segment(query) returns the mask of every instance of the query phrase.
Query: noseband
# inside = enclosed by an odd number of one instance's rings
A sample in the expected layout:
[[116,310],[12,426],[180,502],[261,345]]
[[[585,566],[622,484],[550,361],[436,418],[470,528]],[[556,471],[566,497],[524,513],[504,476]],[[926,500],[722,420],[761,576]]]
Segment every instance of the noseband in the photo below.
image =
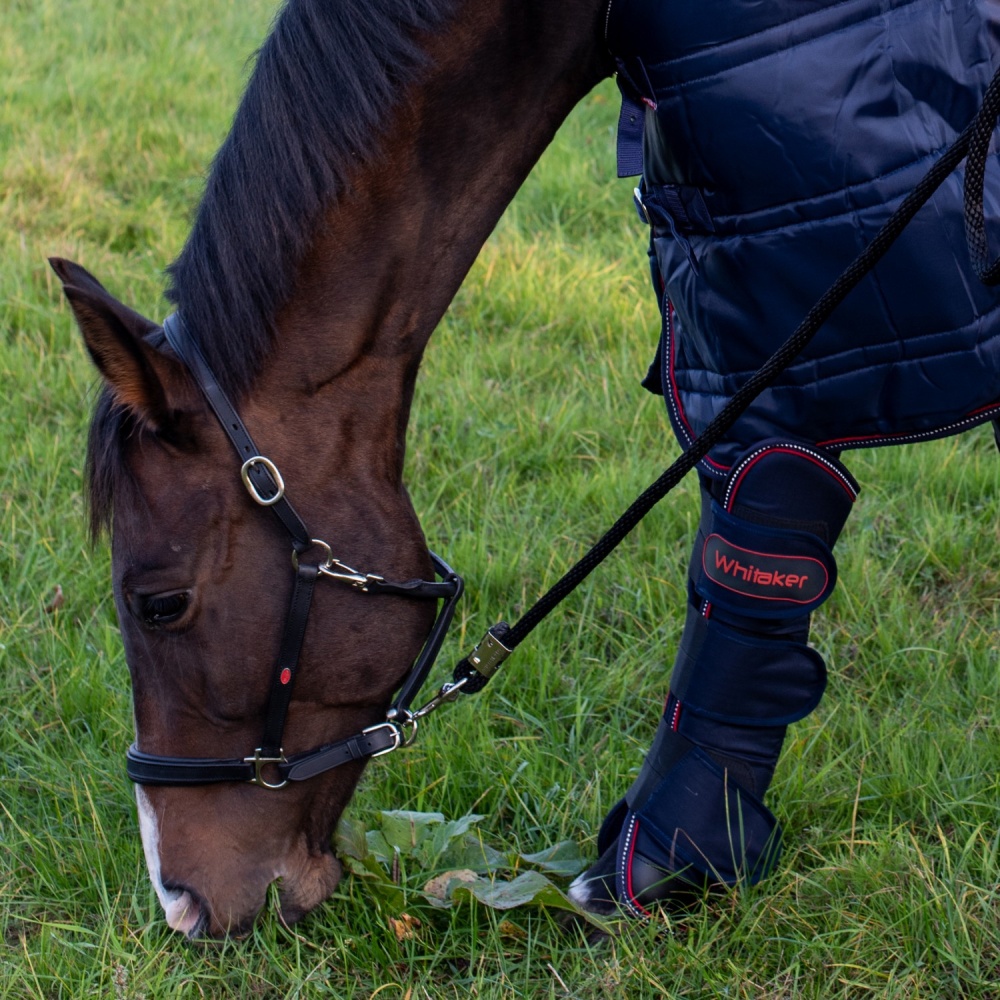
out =
[[[250,495],[258,505],[271,508],[291,538],[294,585],[271,682],[263,736],[251,756],[240,758],[192,758],[148,754],[133,744],[127,754],[128,778],[143,785],[196,785],[245,780],[263,788],[281,788],[288,782],[308,779],[350,761],[379,756],[413,742],[419,720],[459,693],[463,683],[446,684],[430,702],[415,712],[409,707],[433,666],[463,590],[462,578],[434,553],[429,553],[439,580],[391,582],[378,575],[359,572],[334,557],[330,545],[313,537],[285,495],[285,484],[275,463],[260,453],[181,318],[176,312],[163,322],[164,337],[194,378],[242,461],[241,477]],[[418,600],[444,600],[423,647],[411,667],[383,721],[338,741],[287,757],[282,748],[284,726],[296,676],[314,588],[320,576],[347,585],[364,594],[400,596]]]

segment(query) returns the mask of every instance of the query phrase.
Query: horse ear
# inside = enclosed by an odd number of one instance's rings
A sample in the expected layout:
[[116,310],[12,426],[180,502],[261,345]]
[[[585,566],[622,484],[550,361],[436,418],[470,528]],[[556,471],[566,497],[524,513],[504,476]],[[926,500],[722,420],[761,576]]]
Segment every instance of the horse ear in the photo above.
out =
[[63,291],[73,311],[89,353],[117,402],[127,407],[156,431],[166,430],[172,411],[167,401],[166,387],[175,363],[150,345],[146,336],[159,329],[158,325],[119,302],[88,271],[73,262],[50,257],[50,263],[63,285]]

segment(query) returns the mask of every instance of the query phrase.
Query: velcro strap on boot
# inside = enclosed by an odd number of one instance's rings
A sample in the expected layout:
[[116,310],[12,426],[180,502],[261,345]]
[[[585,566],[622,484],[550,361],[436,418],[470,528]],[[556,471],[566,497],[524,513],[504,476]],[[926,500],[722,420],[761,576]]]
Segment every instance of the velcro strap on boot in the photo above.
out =
[[817,707],[825,690],[827,679],[825,664],[820,654],[804,643],[774,638],[758,639],[744,634],[716,620],[706,619],[691,608],[671,681],[671,691],[682,705],[680,732],[685,733],[684,718],[691,715],[732,725],[762,727],[785,726],[803,718]]
[[692,564],[694,589],[705,599],[725,610],[759,619],[782,619],[809,613],[825,601],[836,584],[836,565],[832,551],[818,536],[806,531],[760,525],[732,515],[713,500],[699,536],[701,562]]
[[[629,874],[633,852],[664,872],[682,873],[686,881],[698,884],[689,868],[701,874],[705,884],[756,884],[774,868],[780,853],[781,830],[774,816],[761,801],[730,778],[729,774],[699,748],[694,748],[677,761],[646,801],[634,813],[639,827],[621,841],[631,841],[620,860],[620,867]],[[636,896],[642,887],[633,885],[631,895]]]
[[691,568],[692,585],[702,598],[732,613],[764,620],[785,619],[809,614],[831,594],[836,581],[836,564],[831,551],[860,489],[848,470],[833,455],[806,443],[776,439],[763,442],[746,453],[734,466],[723,489],[713,489],[714,499],[703,489],[703,512]]

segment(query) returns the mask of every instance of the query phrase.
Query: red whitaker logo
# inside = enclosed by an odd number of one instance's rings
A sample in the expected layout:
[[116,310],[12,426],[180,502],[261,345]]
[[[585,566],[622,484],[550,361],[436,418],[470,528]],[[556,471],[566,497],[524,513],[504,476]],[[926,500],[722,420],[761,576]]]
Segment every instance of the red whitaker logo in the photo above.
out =
[[830,577],[826,568],[818,559],[810,557],[758,552],[734,545],[719,535],[713,534],[706,540],[703,556],[703,567],[707,577],[720,587],[755,599],[786,601],[796,604],[808,604],[820,598],[826,589]]

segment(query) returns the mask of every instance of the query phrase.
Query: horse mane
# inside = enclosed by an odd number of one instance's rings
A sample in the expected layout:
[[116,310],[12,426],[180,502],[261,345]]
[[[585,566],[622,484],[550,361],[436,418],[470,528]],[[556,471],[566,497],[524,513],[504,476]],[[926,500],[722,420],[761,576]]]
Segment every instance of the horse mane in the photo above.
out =
[[191,233],[180,256],[169,268],[168,299],[177,306],[225,389],[237,397],[248,389],[274,339],[274,316],[291,295],[297,266],[313,238],[317,218],[345,189],[359,163],[368,163],[391,109],[426,61],[417,36],[439,25],[456,0],[293,0],[284,6],[263,46],[228,135],[214,159]]
[[[262,46],[229,133],[213,160],[189,237],[180,255],[167,270],[170,282],[166,295],[179,311],[226,392],[237,399],[247,392],[274,340],[276,314],[291,296],[297,268],[309,246],[321,213],[348,191],[349,180],[359,163],[368,163],[396,102],[427,62],[419,37],[441,24],[457,0],[287,0]],[[95,536],[110,525],[112,495],[127,487],[121,446],[127,435],[142,431],[128,413],[114,403],[105,389],[97,403],[89,437],[87,475],[91,530]]]

